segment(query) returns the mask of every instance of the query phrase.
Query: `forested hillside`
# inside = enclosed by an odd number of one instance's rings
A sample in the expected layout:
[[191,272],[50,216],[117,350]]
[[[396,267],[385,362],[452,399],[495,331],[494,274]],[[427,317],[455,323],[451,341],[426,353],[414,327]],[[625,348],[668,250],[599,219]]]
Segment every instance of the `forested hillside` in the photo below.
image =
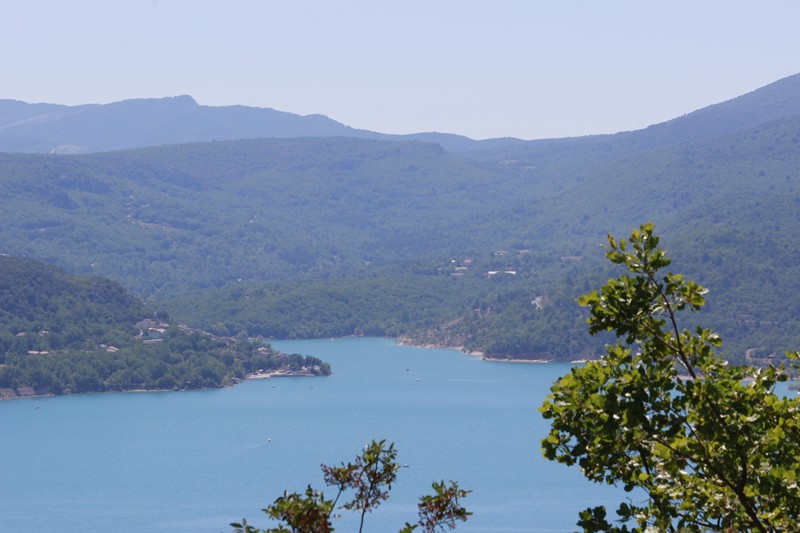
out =
[[0,398],[21,395],[133,390],[180,389],[216,387],[236,382],[249,373],[279,370],[323,374],[331,372],[329,366],[316,358],[281,355],[266,346],[243,339],[222,338],[185,326],[170,323],[166,313],[149,311],[139,299],[128,294],[118,283],[96,277],[77,277],[30,259],[0,255]]
[[43,259],[74,273],[100,275],[114,279],[139,296],[218,334],[248,333],[274,337],[308,337],[353,334],[405,335],[418,341],[460,346],[492,355],[550,359],[595,354],[598,341],[586,337],[575,297],[613,275],[595,253],[608,232],[623,234],[644,221],[653,221],[678,264],[711,291],[701,321],[714,324],[729,344],[725,348],[732,358],[777,353],[800,346],[797,302],[786,296],[797,293],[800,256],[800,172],[800,78],[794,76],[739,98],[639,131],[606,136],[526,142],[484,141],[459,154],[437,144],[338,137],[246,140],[165,146],[74,156],[0,154],[0,251]]
[[42,258],[75,272],[99,274],[119,280],[142,297],[161,296],[194,287],[218,286],[232,281],[326,275],[374,264],[416,263],[418,258],[451,251],[488,249],[509,240],[514,224],[499,212],[517,201],[507,181],[493,169],[467,162],[431,144],[369,141],[338,138],[245,141],[174,146],[81,156],[0,155],[0,222],[0,238],[5,252]]

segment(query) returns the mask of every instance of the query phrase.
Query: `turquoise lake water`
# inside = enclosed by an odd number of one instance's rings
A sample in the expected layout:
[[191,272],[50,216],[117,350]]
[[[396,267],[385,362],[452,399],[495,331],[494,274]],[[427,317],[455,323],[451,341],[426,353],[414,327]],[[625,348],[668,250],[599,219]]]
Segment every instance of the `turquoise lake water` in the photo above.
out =
[[[574,531],[578,510],[601,503],[616,505],[623,492],[584,481],[578,470],[542,460],[538,444],[548,429],[537,410],[554,380],[568,370],[570,365],[490,363],[458,352],[396,346],[391,340],[375,338],[273,342],[283,352],[314,355],[331,362],[335,375],[324,378],[278,378],[248,381],[234,387],[207,391],[81,395],[0,402],[0,531],[230,532],[229,522],[243,518],[263,528],[269,524],[260,510],[285,491],[303,491],[307,484],[324,489],[319,464],[349,461],[371,438],[395,441],[402,467],[390,499],[365,519],[366,532],[397,532],[405,521],[416,521],[416,498],[430,491],[431,481],[452,479],[473,492],[463,503],[475,514],[455,531],[470,532],[549,532]],[[355,516],[344,510],[336,531],[357,531]]]

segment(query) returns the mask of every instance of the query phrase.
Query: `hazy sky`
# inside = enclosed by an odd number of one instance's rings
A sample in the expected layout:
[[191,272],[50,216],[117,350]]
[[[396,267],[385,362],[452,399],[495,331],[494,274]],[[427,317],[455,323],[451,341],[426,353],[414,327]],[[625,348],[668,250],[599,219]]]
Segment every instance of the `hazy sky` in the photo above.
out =
[[641,128],[744,93],[800,71],[800,3],[788,0],[662,1],[610,1],[331,0],[0,0],[0,98],[68,104],[105,103],[124,99],[189,94],[205,105],[243,104],[303,114],[320,113],[351,126],[389,133],[436,131],[459,133],[475,138],[514,136],[528,139],[602,133]]

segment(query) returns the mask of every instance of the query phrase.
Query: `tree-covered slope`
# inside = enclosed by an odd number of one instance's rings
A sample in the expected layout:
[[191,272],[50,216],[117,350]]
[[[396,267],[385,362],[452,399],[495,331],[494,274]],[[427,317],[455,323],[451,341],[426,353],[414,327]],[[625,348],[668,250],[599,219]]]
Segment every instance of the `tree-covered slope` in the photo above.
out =
[[[733,357],[741,357],[747,352],[756,357],[800,347],[800,325],[797,321],[800,300],[791,296],[800,292],[797,266],[800,259],[800,172],[800,116],[771,121],[746,131],[703,142],[656,150],[605,164],[586,162],[580,170],[581,178],[553,193],[542,203],[539,220],[548,221],[554,241],[587,242],[587,236],[596,246],[604,242],[605,232],[624,233],[642,221],[652,221],[669,240],[671,250],[689,274],[711,290],[703,321],[716,324],[726,340],[726,351]],[[514,312],[505,316],[502,323],[523,329]],[[553,179],[552,175],[541,175],[540,179]],[[574,289],[573,298],[582,292]],[[581,255],[592,248],[587,245]]]
[[[798,342],[795,302],[783,302],[780,296],[797,293],[800,204],[795,186],[800,177],[800,131],[798,78],[792,77],[750,94],[659,126],[615,136],[545,141],[520,148],[520,159],[497,159],[503,150],[461,156],[430,143],[369,140],[340,137],[248,140],[165,146],[78,156],[1,154],[0,162],[0,251],[44,259],[75,273],[98,274],[115,279],[139,296],[159,302],[207,327],[277,336],[312,336],[350,333],[417,334],[417,338],[464,345],[494,355],[558,357],[592,350],[578,335],[582,319],[573,299],[606,275],[592,258],[608,232],[623,233],[645,221],[653,221],[689,273],[712,290],[707,309],[736,354],[761,354],[793,348]],[[429,293],[442,293],[441,302],[424,302]],[[278,313],[291,300],[293,312]],[[447,271],[453,263],[464,270]]]
[[42,258],[75,272],[97,274],[119,280],[144,298],[194,287],[219,286],[230,281],[326,275],[375,263],[386,264],[413,262],[420,256],[489,246],[514,226],[500,213],[518,202],[502,175],[443,151],[437,145],[335,138],[244,141],[163,147],[124,152],[78,156],[0,155],[0,240],[3,252]]
[[18,395],[141,389],[174,389],[216,387],[243,379],[247,373],[277,369],[300,370],[304,368],[310,373],[329,373],[327,365],[316,359],[281,355],[264,346],[247,341],[221,338],[184,326],[170,324],[165,314],[149,312],[140,300],[128,294],[118,283],[97,277],[78,277],[31,259],[0,255],[0,390],[0,398]]

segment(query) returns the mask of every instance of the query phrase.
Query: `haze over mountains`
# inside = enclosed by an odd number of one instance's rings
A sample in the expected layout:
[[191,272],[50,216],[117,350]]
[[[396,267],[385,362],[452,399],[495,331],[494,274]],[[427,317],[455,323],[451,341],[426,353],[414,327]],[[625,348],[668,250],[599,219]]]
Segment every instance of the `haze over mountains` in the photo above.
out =
[[475,141],[462,136],[449,134],[427,133],[407,135],[390,135],[351,128],[322,115],[303,116],[271,109],[240,106],[215,107],[199,105],[190,95],[172,97],[129,100],[104,105],[94,104],[71,106],[52,104],[31,104],[14,100],[0,100],[0,151],[35,153],[85,153],[136,148],[155,145],[258,138],[330,137],[335,136],[391,140],[419,140],[440,143],[451,149],[463,149],[476,145]]
[[[352,129],[320,115],[302,117],[269,109],[200,106],[189,97],[126,101],[107,105],[63,106],[0,100],[0,151],[0,231],[0,252],[43,259],[77,273],[94,273],[117,280],[140,296],[169,303],[203,325],[231,329],[250,320],[241,284],[278,283],[300,299],[295,283],[318,287],[330,280],[379,279],[382,287],[401,279],[404,287],[433,287],[430,278],[464,285],[448,294],[450,310],[418,322],[397,314],[370,332],[404,334],[403,323],[436,329],[439,335],[496,354],[557,356],[591,349],[587,345],[566,347],[559,340],[583,328],[573,297],[604,280],[599,247],[608,231],[623,235],[643,221],[653,221],[676,260],[676,270],[686,272],[711,289],[708,324],[719,325],[736,350],[766,353],[798,348],[800,303],[786,297],[800,290],[800,171],[800,74],[742,96],[639,131],[576,138],[527,141],[504,139],[477,141],[449,134],[388,135]],[[348,316],[347,329],[362,331],[368,317]],[[324,314],[326,304],[308,305],[309,323]],[[253,292],[277,298],[283,288],[252,287]],[[200,306],[187,303],[188,293],[197,301],[239,302]],[[308,328],[290,335],[328,334],[328,330]],[[502,279],[487,273],[513,271]],[[552,304],[531,307],[534,299]],[[349,284],[343,293],[360,291]],[[403,293],[412,301],[421,294]]]
[[[34,104],[13,100],[0,100],[0,151],[35,153],[85,153],[170,144],[271,137],[278,138],[342,136],[386,140],[417,140],[438,143],[450,151],[490,150],[500,147],[516,146],[524,153],[534,145],[540,150],[552,150],[552,141],[524,142],[518,139],[505,138],[476,141],[463,136],[447,133],[421,133],[406,135],[393,135],[352,128],[320,114],[303,116],[271,109],[242,106],[224,106],[218,107],[199,105],[190,95],[163,98],[129,100],[108,104],[91,104],[72,106],[43,103]],[[643,149],[661,146],[665,143],[697,142],[800,113],[800,104],[796,96],[800,86],[800,76],[794,75],[739,97],[639,131],[586,137],[593,140],[583,148],[603,144],[631,144],[631,137],[635,137],[634,144]]]

